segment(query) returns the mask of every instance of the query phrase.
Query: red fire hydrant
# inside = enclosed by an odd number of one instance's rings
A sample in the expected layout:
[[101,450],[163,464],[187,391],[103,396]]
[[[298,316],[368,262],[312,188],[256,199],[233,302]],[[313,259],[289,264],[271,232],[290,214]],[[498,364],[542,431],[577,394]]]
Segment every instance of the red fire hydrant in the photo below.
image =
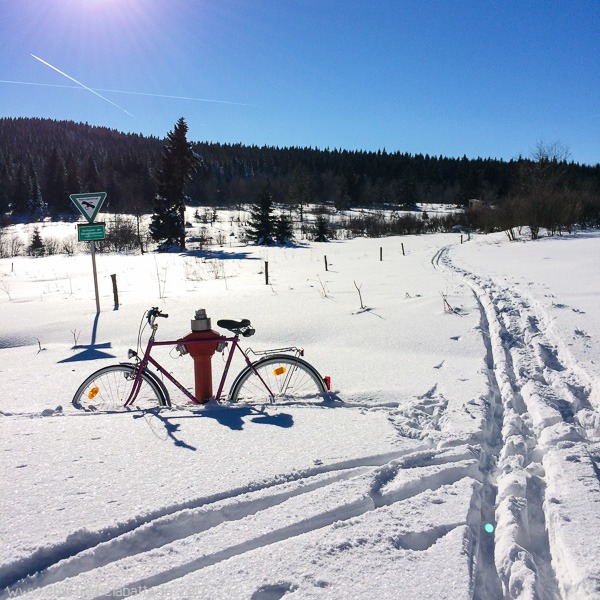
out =
[[206,309],[200,309],[195,312],[195,317],[191,322],[191,326],[192,332],[182,339],[182,344],[187,350],[194,360],[195,384],[195,395],[197,400],[201,403],[206,403],[213,396],[212,385],[212,376],[211,359],[221,342],[221,335],[211,329],[211,320],[206,315]]

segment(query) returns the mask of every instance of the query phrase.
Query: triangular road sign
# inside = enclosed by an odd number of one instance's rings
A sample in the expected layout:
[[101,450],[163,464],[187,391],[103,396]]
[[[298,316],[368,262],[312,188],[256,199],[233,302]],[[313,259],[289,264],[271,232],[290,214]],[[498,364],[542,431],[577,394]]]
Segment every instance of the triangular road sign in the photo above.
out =
[[70,198],[82,215],[89,223],[93,223],[95,218],[99,211],[106,197],[107,193],[105,192],[97,192],[95,193],[71,194]]

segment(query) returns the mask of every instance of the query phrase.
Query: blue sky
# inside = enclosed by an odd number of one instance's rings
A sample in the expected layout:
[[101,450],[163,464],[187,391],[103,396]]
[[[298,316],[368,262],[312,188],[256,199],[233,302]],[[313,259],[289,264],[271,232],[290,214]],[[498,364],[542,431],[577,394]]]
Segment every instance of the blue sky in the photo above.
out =
[[588,164],[600,163],[600,0],[441,1],[387,0],[0,0],[0,117],[39,117],[86,122],[123,131],[164,137],[182,115],[189,125],[188,140],[264,145],[397,151],[450,156],[513,158],[527,156],[538,142],[559,142],[568,147],[573,161]]

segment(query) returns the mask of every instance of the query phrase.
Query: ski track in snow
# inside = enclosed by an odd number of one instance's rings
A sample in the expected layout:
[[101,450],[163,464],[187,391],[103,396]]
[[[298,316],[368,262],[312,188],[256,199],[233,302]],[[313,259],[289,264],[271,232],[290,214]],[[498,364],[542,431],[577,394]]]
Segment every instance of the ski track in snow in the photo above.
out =
[[[461,482],[471,482],[474,511],[478,509],[480,467],[476,450],[469,446],[461,446],[435,451],[424,446],[422,450],[381,455],[319,467],[284,478],[272,480],[253,490],[233,490],[226,496],[216,499],[199,498],[192,506],[165,507],[161,513],[137,525],[135,519],[122,527],[78,539],[59,547],[42,549],[26,564],[20,565],[22,572],[37,572],[9,583],[2,597],[8,597],[17,590],[19,596],[44,599],[70,597],[75,589],[87,597],[86,590],[97,598],[127,595],[127,590],[138,589],[151,590],[188,574],[250,551],[341,522],[347,521],[368,512]],[[468,525],[460,516],[455,523],[437,525],[428,530],[409,532],[394,541],[398,548],[425,551],[457,527]],[[107,582],[114,581],[115,572],[122,587],[116,590]],[[12,564],[11,573],[18,573],[18,566]]]
[[[481,329],[488,348],[487,364],[495,409],[489,437],[490,465],[496,464],[489,472],[491,487],[483,494],[484,502],[489,502],[488,513],[495,511],[495,546],[487,551],[493,554],[496,572],[502,586],[502,597],[511,600],[582,600],[600,597],[600,566],[589,573],[582,566],[584,556],[600,556],[600,515],[597,509],[598,498],[590,490],[597,491],[600,430],[600,416],[591,399],[598,396],[592,381],[571,357],[564,343],[553,333],[549,317],[537,303],[515,287],[465,270],[454,264],[450,257],[450,247],[444,247],[432,259],[433,265],[463,279],[473,290],[481,311]],[[585,522],[572,522],[571,514],[580,515],[583,510],[587,518]],[[574,489],[581,490],[576,507],[572,498]]]
[[[81,597],[123,597],[136,588],[145,590],[144,595],[160,597],[164,589],[181,578],[256,550],[350,522],[359,517],[421,498],[434,509],[440,498],[434,495],[462,486],[472,498],[465,515],[415,527],[394,538],[396,548],[422,553],[461,527],[466,530],[464,548],[469,566],[473,600],[584,600],[600,597],[600,567],[592,573],[579,565],[591,564],[579,559],[585,553],[600,556],[600,516],[588,488],[598,486],[600,455],[600,416],[591,399],[599,397],[586,373],[572,360],[565,345],[553,334],[550,320],[540,306],[516,288],[470,272],[452,263],[448,246],[435,253],[431,265],[462,280],[473,290],[480,312],[480,329],[486,354],[489,394],[478,408],[483,431],[474,430],[467,440],[444,438],[443,426],[448,402],[436,385],[409,402],[364,405],[359,402],[344,403],[344,408],[385,411],[399,436],[415,440],[412,449],[322,465],[277,477],[264,482],[162,508],[147,516],[132,515],[128,522],[100,531],[79,531],[60,544],[35,549],[29,557],[4,566],[0,573],[1,599],[15,594],[42,599],[72,597],[75,589]],[[295,588],[283,582],[260,590],[252,598],[280,598]],[[57,412],[8,415],[12,418],[91,416]],[[496,524],[494,536],[481,533],[484,522]],[[572,522],[570,514],[588,514],[586,522]]]

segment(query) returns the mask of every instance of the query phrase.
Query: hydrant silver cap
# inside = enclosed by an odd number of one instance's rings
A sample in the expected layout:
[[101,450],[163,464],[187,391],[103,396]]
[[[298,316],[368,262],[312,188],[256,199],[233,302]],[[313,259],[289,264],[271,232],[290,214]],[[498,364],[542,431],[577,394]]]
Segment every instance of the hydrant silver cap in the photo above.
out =
[[195,313],[195,318],[191,322],[191,327],[192,331],[205,331],[211,329],[211,319],[206,316],[206,309],[198,309]]

